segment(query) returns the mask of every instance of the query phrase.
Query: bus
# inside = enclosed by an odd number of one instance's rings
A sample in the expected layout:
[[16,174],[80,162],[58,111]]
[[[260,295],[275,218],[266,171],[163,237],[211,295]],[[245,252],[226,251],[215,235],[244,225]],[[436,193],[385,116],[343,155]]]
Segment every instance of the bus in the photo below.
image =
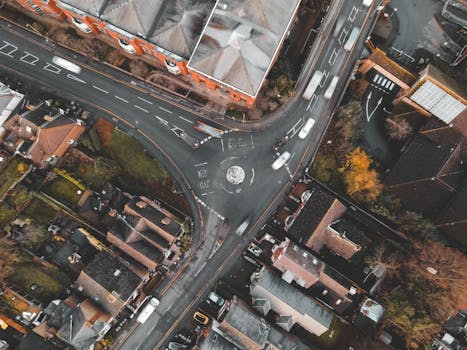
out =
[[323,96],[326,99],[330,99],[332,96],[334,92],[336,87],[339,80],[339,78],[338,76],[334,76],[331,81]]
[[79,74],[81,71],[81,67],[74,63],[70,61],[63,58],[57,56],[53,56],[52,61],[52,62],[61,67],[76,74]]
[[142,324],[144,324],[154,311],[159,304],[160,303],[158,299],[154,297],[152,297],[147,304],[140,313],[137,318],[137,321]]
[[320,84],[323,77],[323,73],[320,71],[316,71],[310,81],[308,85],[303,94],[303,98],[307,100],[310,100],[317,88]]
[[358,38],[360,32],[360,28],[358,27],[354,27],[351,32],[346,42],[343,47],[345,51],[351,51],[353,48]]
[[196,120],[196,124],[194,127],[195,130],[205,133],[212,137],[221,138],[222,133],[223,135],[223,130],[215,128],[199,120]]

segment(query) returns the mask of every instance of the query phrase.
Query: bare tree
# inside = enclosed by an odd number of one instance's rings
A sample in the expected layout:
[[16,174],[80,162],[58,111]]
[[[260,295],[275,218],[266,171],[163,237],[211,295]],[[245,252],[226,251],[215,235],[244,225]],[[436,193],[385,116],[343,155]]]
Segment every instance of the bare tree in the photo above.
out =
[[392,118],[390,117],[386,119],[386,129],[388,137],[392,139],[401,141],[405,140],[411,136],[413,132],[413,128],[411,124],[405,118],[396,116]]

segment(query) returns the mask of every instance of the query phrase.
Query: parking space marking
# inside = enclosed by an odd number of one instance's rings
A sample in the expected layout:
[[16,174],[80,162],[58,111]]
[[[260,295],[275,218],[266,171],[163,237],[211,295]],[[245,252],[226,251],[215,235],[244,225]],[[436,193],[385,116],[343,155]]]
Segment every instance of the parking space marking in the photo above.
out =
[[146,99],[139,96],[137,96],[138,99],[148,104],[153,105],[154,103]]
[[303,118],[300,118],[294,125],[294,126],[285,134],[289,136],[289,138],[293,138],[299,131],[303,125],[304,121],[303,122]]
[[174,113],[173,112],[163,107],[159,106],[159,110],[160,109],[170,114]]
[[193,121],[190,120],[185,118],[184,117],[179,115],[178,117],[186,122],[191,123],[189,124],[193,124]]
[[320,83],[319,85],[320,87],[324,87],[327,80],[330,74],[330,72],[324,71],[323,74],[323,78],[322,78]]
[[348,30],[345,28],[344,27],[339,35],[338,41],[341,46],[345,41],[348,33]]
[[348,20],[353,23],[359,10],[357,7],[353,6],[353,7],[350,14],[349,13]]
[[338,54],[338,50],[335,48],[334,48],[328,62],[330,65],[334,65],[335,62],[337,58]]
[[[4,54],[5,55],[13,58],[12,54],[18,50],[18,47],[4,40],[3,41],[4,45],[1,47],[0,48],[0,53]],[[8,47],[13,48],[13,49],[8,52],[5,52]]]
[[43,69],[53,73],[56,74],[60,74],[61,70],[61,68],[55,66],[49,63],[45,63],[47,64],[43,67]]
[[310,111],[311,112],[314,108],[316,105],[318,99],[316,95],[314,94],[313,94],[306,108],[306,111]]
[[125,99],[116,95],[114,97],[119,100],[125,103],[128,103],[128,100]]
[[106,94],[110,93],[109,92],[97,86],[93,85],[92,86],[93,88]]
[[194,165],[195,167],[204,166],[202,165],[206,165],[209,163],[207,162],[202,162],[204,163],[199,163]]
[[26,51],[24,51],[25,55],[20,58],[21,61],[31,65],[35,66],[35,65],[39,60],[40,59],[36,56]]

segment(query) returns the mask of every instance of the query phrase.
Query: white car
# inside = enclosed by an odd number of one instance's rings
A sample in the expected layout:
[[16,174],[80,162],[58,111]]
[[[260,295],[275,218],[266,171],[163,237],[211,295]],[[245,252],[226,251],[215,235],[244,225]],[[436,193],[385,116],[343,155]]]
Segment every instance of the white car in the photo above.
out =
[[305,123],[298,135],[298,136],[300,139],[304,139],[307,137],[315,122],[315,120],[311,118],[309,118]]
[[290,152],[286,151],[285,150],[272,164],[272,168],[273,170],[277,170],[279,169],[289,160],[291,156]]
[[252,241],[249,245],[247,250],[252,254],[257,257],[258,257],[262,254],[263,250],[255,244]]

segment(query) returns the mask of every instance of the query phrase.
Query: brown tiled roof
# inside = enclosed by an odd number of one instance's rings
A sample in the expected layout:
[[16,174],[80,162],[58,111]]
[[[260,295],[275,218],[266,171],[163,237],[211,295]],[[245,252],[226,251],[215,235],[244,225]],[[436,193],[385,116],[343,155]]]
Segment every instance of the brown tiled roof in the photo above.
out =
[[408,85],[412,85],[416,80],[416,76],[398,64],[394,61],[387,57],[386,53],[379,49],[375,49],[371,54],[368,59],[375,63],[389,72]]

